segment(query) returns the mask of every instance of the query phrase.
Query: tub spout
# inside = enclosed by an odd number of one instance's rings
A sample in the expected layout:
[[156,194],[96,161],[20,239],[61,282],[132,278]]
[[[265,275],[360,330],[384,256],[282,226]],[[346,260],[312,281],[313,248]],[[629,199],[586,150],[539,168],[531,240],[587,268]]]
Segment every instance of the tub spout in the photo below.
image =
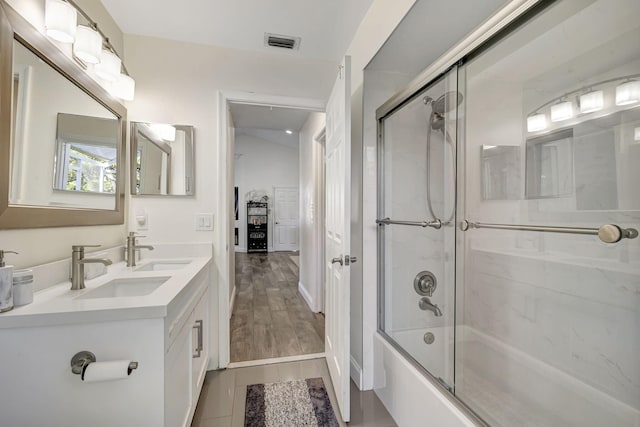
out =
[[438,304],[433,304],[428,297],[424,297],[420,299],[419,303],[419,307],[421,310],[428,311],[432,311],[436,317],[438,317],[442,316],[442,312],[438,306],[436,305]]

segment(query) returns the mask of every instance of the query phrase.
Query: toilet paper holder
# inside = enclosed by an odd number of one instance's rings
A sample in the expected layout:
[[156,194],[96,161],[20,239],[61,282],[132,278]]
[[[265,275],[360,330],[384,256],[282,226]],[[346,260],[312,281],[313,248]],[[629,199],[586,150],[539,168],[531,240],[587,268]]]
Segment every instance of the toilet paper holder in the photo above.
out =
[[[96,356],[92,352],[88,351],[80,351],[73,356],[70,363],[72,372],[81,376],[88,365],[97,361]],[[129,363],[128,370],[128,374],[131,374],[132,371],[138,368],[138,362],[133,361]]]

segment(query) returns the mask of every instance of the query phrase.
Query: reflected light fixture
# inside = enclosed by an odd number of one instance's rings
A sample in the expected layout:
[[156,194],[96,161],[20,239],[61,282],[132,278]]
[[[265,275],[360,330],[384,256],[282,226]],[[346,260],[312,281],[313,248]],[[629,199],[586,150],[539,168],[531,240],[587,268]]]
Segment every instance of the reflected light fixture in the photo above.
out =
[[539,131],[545,129],[547,125],[546,116],[543,114],[535,114],[527,117],[527,132],[534,132]]
[[76,33],[76,39],[73,48],[74,55],[85,63],[96,64],[101,61],[103,40],[101,35],[96,29],[83,25],[78,25]]
[[121,59],[109,49],[103,48],[101,55],[101,61],[95,65],[94,70],[95,74],[106,82],[113,83],[119,79],[121,72]]
[[573,117],[573,104],[569,101],[563,101],[551,106],[551,121],[556,122],[569,119],[569,118]]
[[77,15],[75,7],[68,2],[61,0],[47,0],[45,6],[45,26],[47,36],[60,42],[67,43],[71,43],[75,40],[77,25]]
[[621,84],[616,87],[615,103],[619,106],[632,104],[640,101],[640,81],[632,80]]
[[[127,75],[123,73],[121,73],[117,81],[113,85],[111,89],[112,94],[117,97],[125,101],[133,101],[135,92],[135,83],[134,79]],[[175,140],[175,134],[174,137]]]
[[291,130],[287,129],[286,131],[285,129],[285,133],[289,134],[290,136],[293,132]]
[[595,91],[591,91],[580,96],[579,101],[580,112],[584,114],[601,110],[604,106],[604,92],[601,90],[597,90]]
[[160,138],[166,141],[175,141],[176,135],[176,129],[173,125],[158,123],[150,123],[149,128]]

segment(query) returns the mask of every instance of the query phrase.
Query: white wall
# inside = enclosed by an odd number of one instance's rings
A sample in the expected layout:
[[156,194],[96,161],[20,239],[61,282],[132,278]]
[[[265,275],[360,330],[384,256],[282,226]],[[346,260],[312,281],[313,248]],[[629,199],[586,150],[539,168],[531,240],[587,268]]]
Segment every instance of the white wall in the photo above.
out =
[[322,224],[319,223],[324,219],[324,206],[318,202],[324,197],[324,185],[318,186],[319,177],[323,179],[324,175],[320,167],[324,165],[324,159],[317,159],[325,152],[316,138],[325,126],[325,113],[311,113],[299,134],[300,170],[300,249],[299,290],[313,311],[320,311],[321,307],[320,295],[319,291],[324,289],[319,278],[324,267],[319,261],[318,252],[322,252],[323,244]]
[[[2,244],[2,249],[17,251],[21,253],[5,260],[19,268],[32,266],[70,257],[72,245],[83,244],[101,244],[107,247],[122,244],[124,240],[126,229],[124,225],[108,226],[48,228],[16,230],[0,230],[0,240]],[[107,34],[119,53],[122,53],[122,33],[113,20],[103,7],[99,0],[79,0],[78,4],[89,13],[92,18],[98,22],[102,30]],[[44,26],[44,1],[38,0],[8,0],[8,3],[37,28],[43,32]]]
[[268,250],[273,251],[274,215],[274,187],[299,187],[299,150],[288,145],[275,143],[240,132],[236,129],[235,138],[235,185],[239,190],[239,218],[237,222],[239,229],[239,243],[238,250],[243,251],[247,250],[246,203],[246,196],[249,191],[263,191],[270,195],[268,217]]

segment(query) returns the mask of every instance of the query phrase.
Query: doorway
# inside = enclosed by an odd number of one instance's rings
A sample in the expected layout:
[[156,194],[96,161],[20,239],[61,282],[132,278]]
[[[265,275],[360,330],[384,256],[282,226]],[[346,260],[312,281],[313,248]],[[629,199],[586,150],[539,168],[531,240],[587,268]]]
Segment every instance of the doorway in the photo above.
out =
[[[229,343],[229,360],[234,366],[269,363],[276,359],[288,359],[319,357],[324,355],[324,316],[319,313],[323,303],[318,300],[317,273],[322,271],[322,264],[315,266],[324,255],[310,240],[309,234],[315,242],[318,225],[324,223],[324,209],[318,211],[315,164],[318,152],[315,146],[319,123],[324,127],[324,113],[320,113],[321,109],[309,104],[304,107],[267,102],[229,100],[228,119],[229,150],[227,154],[230,180],[229,232],[229,272],[228,341],[221,334],[221,339]],[[249,241],[256,226],[263,224],[265,244],[260,250],[249,250]],[[249,215],[248,202],[265,204],[264,216]],[[291,116],[296,124],[282,117]],[[303,140],[308,146],[299,148]],[[302,275],[313,278],[303,280]]]

